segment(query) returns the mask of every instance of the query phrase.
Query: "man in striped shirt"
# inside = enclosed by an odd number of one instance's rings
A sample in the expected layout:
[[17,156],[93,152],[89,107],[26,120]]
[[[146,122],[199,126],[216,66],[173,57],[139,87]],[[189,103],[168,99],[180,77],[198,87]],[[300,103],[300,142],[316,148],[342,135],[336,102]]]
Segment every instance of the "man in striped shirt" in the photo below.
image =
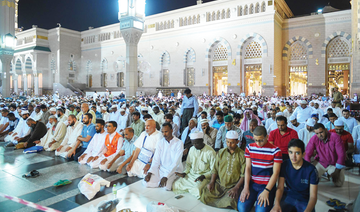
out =
[[266,128],[262,126],[259,126],[254,129],[253,135],[255,143],[247,145],[245,152],[246,163],[244,189],[243,189],[237,205],[239,211],[250,211],[256,201],[256,211],[270,211],[273,205],[276,190],[275,185],[279,176],[282,160],[282,154],[280,149],[268,142],[268,138]]

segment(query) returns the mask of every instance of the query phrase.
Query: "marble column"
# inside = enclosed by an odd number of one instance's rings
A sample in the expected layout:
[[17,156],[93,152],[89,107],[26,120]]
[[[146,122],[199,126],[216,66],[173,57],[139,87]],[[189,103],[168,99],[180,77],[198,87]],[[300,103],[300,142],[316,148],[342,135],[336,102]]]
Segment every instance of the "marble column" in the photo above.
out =
[[0,57],[1,62],[2,66],[2,97],[9,97],[10,95],[10,64],[13,57],[13,55],[3,54],[1,54]]
[[34,95],[37,95],[35,96],[39,95],[39,86],[38,77],[38,73],[35,73],[33,74],[34,78]]

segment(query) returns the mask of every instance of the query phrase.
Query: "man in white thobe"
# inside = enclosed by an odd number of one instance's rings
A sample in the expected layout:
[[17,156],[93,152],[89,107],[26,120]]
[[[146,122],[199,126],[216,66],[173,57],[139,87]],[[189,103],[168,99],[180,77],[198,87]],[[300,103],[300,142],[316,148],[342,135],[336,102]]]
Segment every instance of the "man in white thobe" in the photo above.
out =
[[349,110],[345,109],[342,111],[342,115],[344,115],[338,119],[341,120],[344,122],[345,122],[349,129],[349,133],[352,133],[355,126],[356,127],[358,125],[357,120],[355,118],[351,117],[350,118],[350,114]]
[[77,150],[78,146],[76,146],[78,138],[82,131],[83,125],[80,121],[77,121],[76,117],[73,115],[69,115],[68,120],[68,125],[65,137],[63,141],[60,146],[56,149],[55,154],[56,156],[60,156],[64,158],[68,158],[68,154],[73,152]]
[[52,116],[49,117],[49,122],[51,125],[51,127],[47,132],[44,137],[40,139],[40,143],[36,145],[39,146],[45,147],[44,148],[45,151],[53,151],[59,147],[63,140],[65,136],[67,127],[64,122],[59,122],[56,117],[52,115]]
[[303,123],[299,123],[294,115],[293,115],[289,117],[290,122],[288,123],[288,127],[295,130],[295,132],[296,130],[298,134],[299,132],[299,131],[305,127],[305,124]]
[[311,107],[307,106],[307,104],[308,104],[306,100],[302,100],[300,103],[300,107],[297,107],[292,115],[295,116],[298,122],[302,123],[306,122],[307,119],[311,117],[312,111],[313,111]]
[[27,125],[26,121],[29,117],[30,116],[28,111],[26,110],[21,111],[22,119],[20,119],[18,124],[14,131],[9,133],[4,139],[5,142],[10,142],[14,144],[14,145],[18,144],[19,143],[17,142],[26,136],[31,132],[31,128]]
[[125,109],[121,108],[120,111],[120,115],[118,116],[117,125],[118,123],[117,132],[121,133],[127,126],[128,120],[128,115],[125,111]]
[[107,112],[107,108],[104,106],[102,107],[101,108],[101,114],[103,118],[104,121],[107,122],[108,122],[110,118],[110,114]]
[[160,126],[165,122],[164,117],[164,113],[161,111],[160,110],[158,106],[156,106],[153,108],[153,112],[150,113],[150,114],[154,120],[158,123],[159,123]]
[[306,123],[306,127],[302,129],[298,132],[298,135],[299,139],[303,141],[306,148],[306,146],[311,138],[311,137],[315,135],[314,129],[315,121],[314,119],[308,119]]
[[175,172],[182,172],[183,170],[181,159],[183,150],[183,142],[179,139],[173,136],[172,127],[171,123],[166,123],[162,125],[162,129],[163,138],[157,142],[156,149],[152,162],[151,166],[143,182],[145,186],[150,188],[159,187],[163,187],[167,190],[171,190],[173,182],[178,178]]
[[93,161],[95,161],[100,157],[103,152],[105,148],[105,139],[107,135],[107,134],[104,129],[105,125],[105,121],[100,119],[98,119],[95,126],[96,132],[84,153],[78,158],[78,162],[81,164],[86,164],[90,166],[91,166]]
[[141,133],[137,140],[135,142],[136,149],[133,154],[132,159],[128,166],[126,168],[129,177],[136,176],[140,178],[144,178],[150,168],[152,157],[156,149],[157,142],[161,140],[163,136],[160,132],[156,130],[156,122],[152,119],[148,119],[145,124],[145,131]]
[[175,174],[181,178],[174,182],[172,188],[175,194],[186,193],[188,192],[194,196],[198,199],[200,198],[200,192],[203,187],[206,186],[206,181],[204,179],[211,179],[211,172],[214,167],[215,160],[216,154],[213,148],[205,144],[203,139],[204,133],[200,132],[190,133],[190,138],[193,144],[193,147],[191,147],[186,161],[186,167],[184,173],[180,173],[176,172]]

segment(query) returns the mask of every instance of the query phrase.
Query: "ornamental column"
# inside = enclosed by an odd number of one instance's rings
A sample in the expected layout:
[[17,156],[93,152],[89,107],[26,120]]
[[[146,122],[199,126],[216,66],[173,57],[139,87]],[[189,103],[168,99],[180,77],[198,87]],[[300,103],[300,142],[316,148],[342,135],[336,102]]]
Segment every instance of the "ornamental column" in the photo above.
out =
[[130,97],[135,96],[138,88],[138,52],[137,54],[138,43],[144,30],[145,12],[145,0],[119,0],[119,12],[120,30],[125,41],[126,45],[126,76],[125,80],[126,92],[126,98],[132,98]]

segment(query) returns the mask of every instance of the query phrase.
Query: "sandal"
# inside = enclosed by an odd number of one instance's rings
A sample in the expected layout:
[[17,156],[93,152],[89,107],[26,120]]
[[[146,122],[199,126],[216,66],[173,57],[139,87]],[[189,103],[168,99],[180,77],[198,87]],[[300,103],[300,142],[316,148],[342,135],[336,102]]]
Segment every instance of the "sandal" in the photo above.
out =
[[26,178],[34,178],[39,176],[40,175],[38,171],[37,170],[33,170],[27,174],[25,174],[21,177]]
[[58,182],[54,184],[54,187],[64,186],[72,183],[72,181],[66,180],[59,180]]
[[331,207],[337,207],[335,206],[340,207],[342,206],[345,207],[346,205],[345,203],[340,201],[341,200],[335,199],[331,199],[330,197],[329,201],[326,202],[327,205]]

